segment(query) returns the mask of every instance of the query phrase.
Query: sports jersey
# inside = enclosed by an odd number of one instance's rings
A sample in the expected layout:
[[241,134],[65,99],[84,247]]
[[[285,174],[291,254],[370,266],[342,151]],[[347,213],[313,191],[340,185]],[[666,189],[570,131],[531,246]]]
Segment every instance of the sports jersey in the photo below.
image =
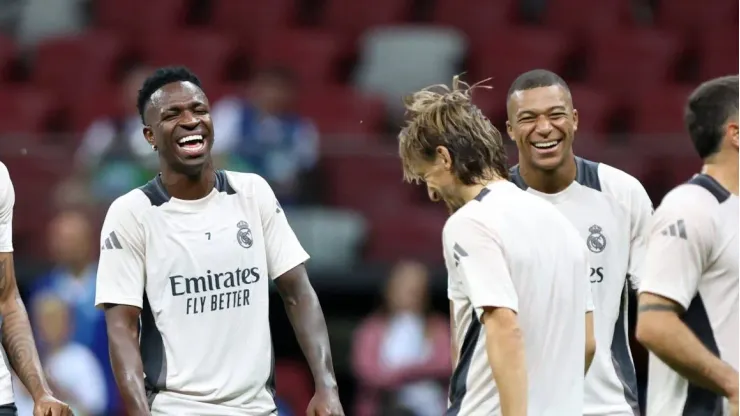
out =
[[[724,188],[710,176],[700,174],[668,193],[655,213],[650,232],[645,275],[639,291],[655,294],[675,301],[685,309],[682,319],[700,340],[706,348],[737,370],[739,345],[738,284],[739,277],[738,260],[738,197]],[[728,414],[727,402],[718,395],[690,383],[651,353],[649,359],[649,372],[647,402],[647,416],[670,416],[687,415],[696,416]]]
[[458,361],[451,380],[448,416],[493,416],[501,414],[499,395],[488,360],[485,343],[486,332],[481,322],[483,307],[505,307],[517,312],[524,341],[529,388],[528,395],[529,416],[580,415],[583,407],[585,340],[585,314],[593,309],[589,287],[586,249],[572,225],[549,203],[522,191],[507,181],[497,181],[488,185],[476,198],[465,205],[449,218],[443,230],[444,256],[448,272],[448,296],[452,303],[453,336],[458,347]]
[[[13,207],[14,209],[15,197],[14,188],[7,167],[0,161],[0,252],[5,253],[13,252],[12,235]],[[14,401],[13,395],[12,382],[5,352],[0,346],[2,357],[0,361],[0,404],[8,404]]]
[[169,196],[159,177],[119,198],[109,208],[101,234],[101,248],[97,282],[96,305],[113,304],[129,305],[141,308],[140,348],[145,375],[145,383],[153,415],[251,415],[274,415],[276,411],[273,374],[274,360],[268,317],[268,282],[310,258],[300,245],[270,187],[264,179],[254,174],[217,171],[215,188],[205,197],[198,200],[182,200]]
[[581,237],[581,244],[587,249],[594,302],[597,308],[594,314],[594,328],[597,347],[595,356],[586,378],[584,415],[592,416],[623,415],[639,415],[636,375],[629,345],[627,329],[627,291],[629,281],[635,289],[643,272],[646,244],[646,234],[652,209],[652,204],[646,192],[637,179],[622,171],[605,164],[593,162],[576,157],[577,177],[565,190],[554,194],[543,193],[528,187],[520,174],[518,165],[510,170],[510,179],[521,188],[554,204],[574,225]]

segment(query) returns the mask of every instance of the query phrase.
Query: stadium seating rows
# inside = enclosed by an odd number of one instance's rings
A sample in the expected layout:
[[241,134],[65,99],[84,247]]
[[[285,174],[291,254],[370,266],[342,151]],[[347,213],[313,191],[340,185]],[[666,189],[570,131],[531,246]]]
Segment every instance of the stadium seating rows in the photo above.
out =
[[[385,126],[386,112],[381,99],[361,94],[344,82],[343,68],[357,56],[359,36],[370,27],[410,23],[457,26],[469,38],[468,76],[472,81],[491,77],[496,89],[476,94],[475,101],[497,124],[505,118],[505,88],[519,72],[538,67],[553,69],[575,80],[572,91],[581,115],[580,132],[600,137],[612,130],[615,119],[626,115],[632,132],[655,134],[681,131],[682,106],[691,85],[710,77],[737,72],[737,0],[660,0],[653,25],[645,25],[624,0],[552,0],[537,26],[522,23],[517,0],[436,0],[421,19],[415,13],[421,0],[327,0],[315,24],[302,23],[299,0],[218,0],[202,19],[202,24],[191,25],[191,0],[104,0],[96,2],[96,26],[83,34],[45,40],[36,49],[26,78],[16,76],[22,55],[11,39],[0,37],[0,132],[38,134],[54,131],[82,132],[95,117],[124,113],[115,82],[126,62],[137,59],[152,65],[185,64],[195,71],[202,79],[212,101],[237,89],[237,72],[279,64],[294,69],[303,85],[297,109],[317,123],[324,147],[336,147],[349,140],[364,141],[370,146]],[[324,158],[331,203],[363,211],[373,224],[368,255],[377,260],[396,258],[400,252],[422,256],[439,251],[418,241],[426,241],[435,246],[445,213],[413,204],[413,192],[400,182],[400,168],[396,160],[384,158],[370,161],[363,155],[363,161],[351,156]],[[35,175],[39,189],[54,183],[59,175],[49,175],[41,163],[24,159],[10,162],[17,173]],[[366,186],[384,190],[382,195],[370,195],[356,187],[358,163],[365,167],[362,176]],[[389,215],[403,208],[414,210],[412,215]],[[43,221],[20,225],[19,230],[36,227]],[[398,239],[398,227],[409,230]],[[690,165],[681,164],[679,178]],[[419,253],[408,253],[409,247],[416,247]]]

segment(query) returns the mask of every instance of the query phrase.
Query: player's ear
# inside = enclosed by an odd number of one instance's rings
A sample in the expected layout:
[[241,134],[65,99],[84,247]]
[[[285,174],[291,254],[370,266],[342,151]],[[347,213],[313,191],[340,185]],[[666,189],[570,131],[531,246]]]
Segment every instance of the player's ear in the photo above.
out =
[[153,147],[156,146],[155,139],[153,131],[150,126],[147,125],[143,127],[143,134],[148,143]]
[[513,134],[513,129],[512,125],[508,119],[506,122],[506,127],[507,133],[510,139],[511,140],[515,142],[516,141]]
[[444,146],[437,146],[436,151],[437,155],[437,159],[441,162],[446,169],[450,169],[452,167],[452,163],[451,156],[448,149]]
[[578,128],[579,116],[578,111],[575,109],[572,110],[573,120],[573,131],[576,132]]
[[739,144],[739,140],[740,128],[737,122],[729,122],[727,125],[727,129],[726,133],[729,137],[732,147],[737,150],[740,148]]

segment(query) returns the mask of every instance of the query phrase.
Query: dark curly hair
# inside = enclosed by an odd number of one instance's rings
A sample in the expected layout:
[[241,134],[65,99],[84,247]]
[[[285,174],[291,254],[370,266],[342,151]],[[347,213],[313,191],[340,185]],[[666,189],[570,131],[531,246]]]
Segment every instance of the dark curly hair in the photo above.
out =
[[177,66],[173,67],[165,67],[156,69],[144,82],[138,93],[137,102],[137,108],[142,121],[145,125],[144,116],[147,105],[152,95],[159,89],[168,84],[178,82],[190,82],[202,89],[201,83],[198,77],[186,67]]

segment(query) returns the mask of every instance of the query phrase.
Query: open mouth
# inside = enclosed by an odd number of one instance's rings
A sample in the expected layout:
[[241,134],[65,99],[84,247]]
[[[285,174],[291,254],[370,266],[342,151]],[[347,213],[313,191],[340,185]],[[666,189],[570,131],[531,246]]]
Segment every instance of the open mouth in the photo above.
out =
[[177,144],[184,153],[191,155],[196,155],[201,153],[206,147],[206,143],[202,135],[190,135],[185,137],[184,137],[177,140]]
[[540,150],[551,150],[556,148],[562,141],[562,139],[558,139],[560,140],[553,140],[544,142],[532,143],[532,146]]

